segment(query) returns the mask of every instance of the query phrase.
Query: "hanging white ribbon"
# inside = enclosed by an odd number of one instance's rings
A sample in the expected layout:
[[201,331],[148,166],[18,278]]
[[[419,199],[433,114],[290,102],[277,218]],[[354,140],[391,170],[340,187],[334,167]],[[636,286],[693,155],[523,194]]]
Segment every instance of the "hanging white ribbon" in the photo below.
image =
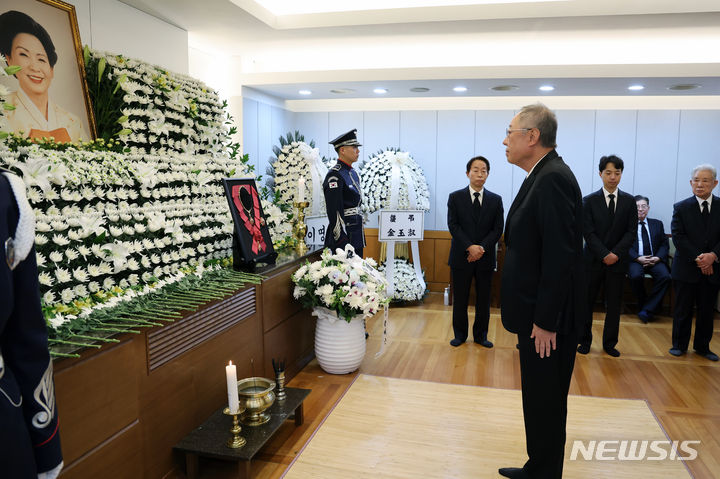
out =
[[328,172],[327,168],[321,159],[318,148],[312,148],[309,161],[310,178],[312,183],[312,202],[309,216],[319,216],[323,214],[321,207],[321,205],[324,200],[322,185],[324,179]]

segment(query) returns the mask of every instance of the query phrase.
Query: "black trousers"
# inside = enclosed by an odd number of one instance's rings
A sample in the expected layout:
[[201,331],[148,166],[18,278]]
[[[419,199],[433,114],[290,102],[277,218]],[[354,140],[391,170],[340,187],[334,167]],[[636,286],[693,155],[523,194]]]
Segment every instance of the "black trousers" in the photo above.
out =
[[[652,313],[658,310],[671,281],[671,277],[667,265],[661,262],[646,268],[634,261],[630,263],[628,270],[628,276],[634,293],[638,301],[638,306],[640,310],[644,310]],[[644,274],[651,274],[653,283],[649,296],[645,290],[644,281]]]
[[541,359],[535,349],[534,340],[524,335],[518,335],[521,375],[523,409],[528,459],[522,470],[532,479],[560,479],[562,475],[566,435],[567,407],[567,398],[576,355],[577,337],[575,333],[565,334],[557,333],[557,348],[547,357]]
[[588,309],[583,330],[578,342],[589,347],[592,343],[592,326],[593,308],[598,292],[604,285],[606,310],[603,332],[603,349],[610,349],[615,347],[618,341],[620,316],[624,276],[624,271],[613,271],[604,266],[600,269],[593,269],[585,273],[589,279],[588,288]]
[[672,343],[674,347],[686,352],[689,344],[693,317],[693,310],[696,306],[696,317],[695,332],[693,342],[693,348],[700,353],[704,353],[708,351],[713,332],[714,309],[717,299],[719,285],[712,284],[704,275],[698,283],[690,283],[677,280],[674,282],[676,295],[676,300],[673,317]]
[[464,342],[468,336],[468,304],[471,281],[475,279],[476,302],[475,307],[475,320],[473,326],[473,336],[476,341],[487,338],[488,325],[489,323],[490,293],[493,270],[482,270],[473,265],[469,268],[451,268],[451,272],[453,284],[453,324],[454,338]]

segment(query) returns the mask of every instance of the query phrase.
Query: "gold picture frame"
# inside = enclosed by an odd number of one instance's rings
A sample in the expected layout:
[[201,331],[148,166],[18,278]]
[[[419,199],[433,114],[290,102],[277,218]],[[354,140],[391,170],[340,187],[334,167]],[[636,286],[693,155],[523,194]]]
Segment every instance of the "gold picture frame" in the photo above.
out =
[[27,137],[51,137],[58,141],[87,141],[97,139],[97,128],[87,84],[82,46],[75,7],[61,0],[3,0],[0,12],[0,33],[0,53],[5,55],[9,66],[21,66],[21,70],[11,76],[0,77],[0,80],[11,93],[4,100],[13,107],[5,112],[5,131],[22,134]]

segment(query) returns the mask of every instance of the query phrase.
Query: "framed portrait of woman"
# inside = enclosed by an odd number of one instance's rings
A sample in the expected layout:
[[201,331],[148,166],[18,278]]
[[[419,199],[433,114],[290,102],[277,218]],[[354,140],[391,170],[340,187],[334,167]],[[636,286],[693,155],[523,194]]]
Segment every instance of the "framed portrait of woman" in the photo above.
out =
[[262,207],[261,200],[254,178],[226,178],[222,181],[234,223],[234,238],[233,245],[235,266],[250,266],[258,262],[273,263],[277,255],[274,250],[270,234]]
[[82,48],[74,6],[59,0],[3,0],[0,6],[0,53],[13,73],[6,76],[0,76],[1,90],[3,94],[4,110],[0,120],[0,130],[19,134],[31,138],[53,138],[58,142],[92,141],[96,135],[95,123],[86,83]]

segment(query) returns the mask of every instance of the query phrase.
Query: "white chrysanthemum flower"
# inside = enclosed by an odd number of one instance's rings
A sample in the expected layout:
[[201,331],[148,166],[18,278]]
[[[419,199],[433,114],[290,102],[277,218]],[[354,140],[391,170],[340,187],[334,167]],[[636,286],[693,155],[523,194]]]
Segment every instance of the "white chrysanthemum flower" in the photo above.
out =
[[75,297],[76,296],[74,292],[71,288],[66,288],[61,291],[60,295],[61,301],[63,304],[67,304],[71,302]]
[[46,272],[41,272],[38,276],[38,280],[40,284],[46,286],[51,287],[54,283],[53,277],[48,273]]
[[49,240],[48,239],[46,236],[39,234],[35,236],[35,244],[38,246],[42,246],[48,243]]
[[91,293],[95,293],[99,291],[100,289],[100,285],[98,282],[94,281],[88,283],[88,289]]
[[65,255],[69,261],[73,261],[79,257],[79,253],[74,249],[72,248],[68,248],[70,249],[65,250]]
[[55,304],[56,300],[55,295],[55,293],[51,291],[48,291],[42,295],[42,300],[46,305],[50,305]]
[[115,281],[112,277],[108,277],[104,279],[102,285],[105,290],[109,290],[115,285]]
[[49,258],[52,262],[57,263],[63,260],[64,258],[63,254],[59,252],[55,251],[53,251],[49,254]]
[[82,282],[86,282],[88,279],[88,271],[81,267],[79,267],[74,270],[73,271],[73,276],[77,281]]

